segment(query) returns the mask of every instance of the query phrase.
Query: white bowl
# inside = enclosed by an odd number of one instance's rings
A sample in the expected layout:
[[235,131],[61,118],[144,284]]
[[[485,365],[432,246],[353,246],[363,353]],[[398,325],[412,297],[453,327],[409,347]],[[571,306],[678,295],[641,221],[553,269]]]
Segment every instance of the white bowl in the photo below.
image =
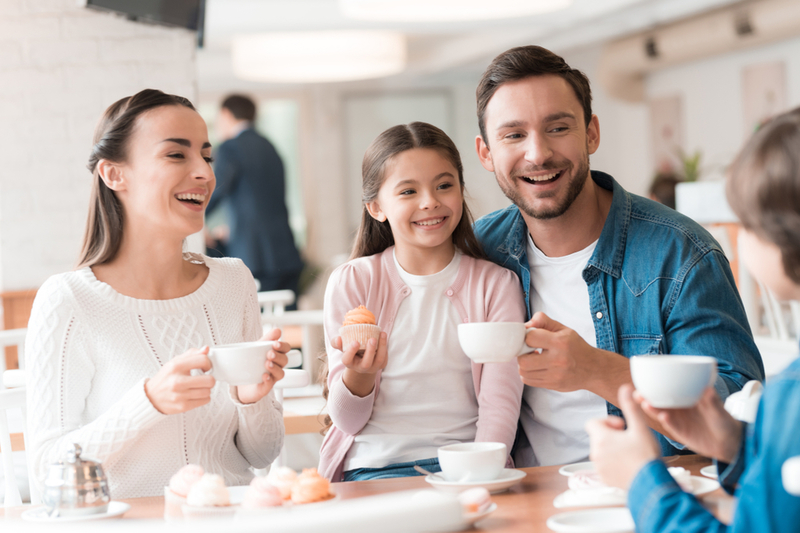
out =
[[507,459],[507,447],[504,443],[484,442],[464,443],[448,445],[438,448],[438,457],[443,477],[450,482],[478,482],[495,480],[503,470]]
[[716,359],[707,356],[669,355],[655,355],[651,356],[635,356],[630,358],[630,366],[633,383],[636,389],[655,408],[686,408],[694,406],[699,400],[707,386],[713,385],[716,379]]

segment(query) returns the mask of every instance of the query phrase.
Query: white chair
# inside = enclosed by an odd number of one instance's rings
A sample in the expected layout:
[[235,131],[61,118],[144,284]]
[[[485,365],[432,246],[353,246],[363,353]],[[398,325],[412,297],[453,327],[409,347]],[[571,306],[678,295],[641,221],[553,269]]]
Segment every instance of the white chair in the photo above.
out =
[[[19,409],[22,413],[22,424],[23,448],[27,447],[26,438],[27,433],[26,414],[26,390],[24,386],[24,370],[11,370],[4,372],[3,381],[7,389],[0,391],[0,451],[2,459],[5,481],[5,491],[4,506],[8,507],[22,505],[22,499],[15,473],[10,430],[7,417],[9,409]],[[32,505],[41,503],[40,497],[32,481],[34,474],[31,461],[27,461],[28,487]],[[11,388],[19,384],[23,385]]]
[[[18,359],[20,368],[24,368],[24,343],[27,332],[27,328],[18,328],[20,329],[4,330],[0,330],[0,374],[6,370],[5,348],[11,346],[17,346]],[[0,391],[4,387],[0,384]]]
[[258,301],[261,307],[262,316],[280,315],[284,313],[286,307],[294,303],[296,298],[295,293],[291,290],[277,290],[275,291],[262,291],[257,293]]
[[312,376],[313,362],[311,358],[311,354],[314,344],[314,339],[311,328],[314,326],[321,326],[323,323],[323,310],[303,310],[301,311],[286,311],[278,315],[262,315],[262,324],[266,330],[274,327],[295,326],[301,326],[302,330],[302,369],[309,374],[309,382],[313,382]]

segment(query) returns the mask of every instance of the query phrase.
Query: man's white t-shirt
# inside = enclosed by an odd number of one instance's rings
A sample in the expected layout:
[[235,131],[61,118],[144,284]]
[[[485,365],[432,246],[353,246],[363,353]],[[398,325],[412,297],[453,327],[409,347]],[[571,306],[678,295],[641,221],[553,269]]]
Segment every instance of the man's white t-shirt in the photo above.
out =
[[394,464],[437,457],[437,448],[448,444],[473,441],[477,431],[478,405],[472,378],[471,362],[459,345],[457,331],[460,317],[445,293],[456,280],[462,253],[457,252],[450,264],[438,273],[426,276],[416,276],[404,271],[395,258],[395,264],[402,280],[412,290],[399,307],[388,343],[388,363],[382,374],[379,393],[375,399],[370,420],[358,435],[345,460],[344,471],[360,468],[379,468]]
[[[518,463],[527,466],[542,466],[571,463],[588,460],[589,450],[589,439],[584,427],[587,420],[604,417],[607,413],[606,402],[602,397],[585,390],[561,392],[526,386],[524,390],[520,421],[531,446],[531,450],[523,450],[516,458]],[[582,277],[582,273],[597,245],[597,240],[586,248],[575,253],[561,257],[548,257],[537,248],[528,233],[528,258],[531,275],[530,301],[533,312],[543,311],[552,319],[574,330],[591,346],[596,347],[596,336],[590,308],[588,288]],[[532,456],[527,456],[532,450]]]

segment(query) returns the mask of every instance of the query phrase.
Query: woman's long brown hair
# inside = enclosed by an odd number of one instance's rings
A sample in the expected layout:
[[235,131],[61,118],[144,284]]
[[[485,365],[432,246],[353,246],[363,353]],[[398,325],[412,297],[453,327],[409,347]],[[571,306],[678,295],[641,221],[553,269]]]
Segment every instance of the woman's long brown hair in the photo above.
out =
[[114,259],[118,252],[122,239],[124,214],[122,206],[114,192],[106,186],[98,172],[98,162],[103,159],[115,162],[122,162],[126,160],[128,143],[133,133],[137,118],[147,111],[162,106],[177,105],[195,109],[189,100],[183,97],[168,94],[152,89],[146,89],[132,96],[122,98],[107,108],[95,131],[94,144],[87,166],[93,176],[88,217],[77,268],[106,263]]

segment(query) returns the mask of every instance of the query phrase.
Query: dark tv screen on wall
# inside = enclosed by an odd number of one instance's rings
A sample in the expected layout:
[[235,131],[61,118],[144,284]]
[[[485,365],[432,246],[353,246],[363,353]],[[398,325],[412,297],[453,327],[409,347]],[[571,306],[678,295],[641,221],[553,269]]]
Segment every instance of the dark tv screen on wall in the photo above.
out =
[[181,27],[196,31],[198,36],[198,47],[203,45],[203,36],[205,0],[86,0],[87,7],[122,14],[131,20]]

